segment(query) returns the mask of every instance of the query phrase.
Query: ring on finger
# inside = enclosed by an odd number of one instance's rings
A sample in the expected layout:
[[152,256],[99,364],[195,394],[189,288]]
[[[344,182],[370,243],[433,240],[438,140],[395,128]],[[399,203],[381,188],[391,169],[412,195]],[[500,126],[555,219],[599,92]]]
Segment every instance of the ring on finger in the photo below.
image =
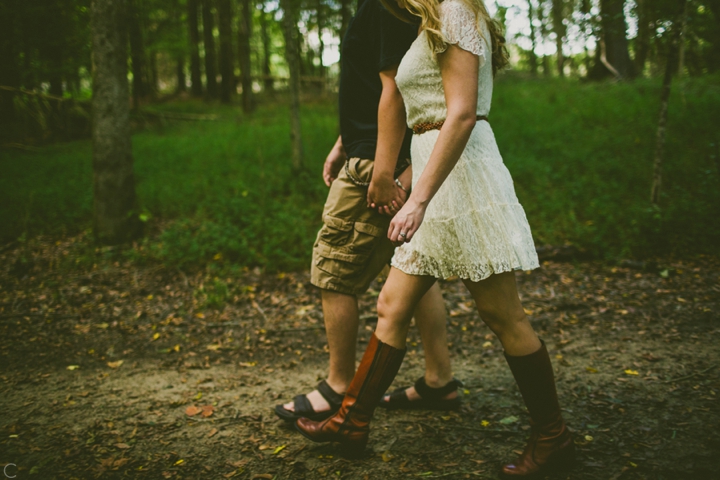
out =
[[407,235],[406,234],[405,232],[401,232],[399,235],[400,238],[405,239]]

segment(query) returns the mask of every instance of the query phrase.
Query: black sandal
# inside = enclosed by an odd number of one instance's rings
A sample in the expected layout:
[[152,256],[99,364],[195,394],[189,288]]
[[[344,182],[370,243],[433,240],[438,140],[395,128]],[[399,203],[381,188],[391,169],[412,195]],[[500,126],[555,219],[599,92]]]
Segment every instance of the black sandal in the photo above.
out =
[[321,421],[326,419],[335,414],[339,409],[344,398],[344,394],[339,394],[332,389],[328,384],[326,380],[322,380],[317,386],[316,389],[328,403],[330,406],[330,410],[321,412],[314,411],[311,403],[308,399],[306,394],[297,395],[293,400],[295,411],[287,410],[282,404],[276,405],[274,411],[278,417],[287,422],[294,422],[299,418],[304,417],[314,421]]
[[463,386],[462,382],[454,378],[449,383],[442,387],[436,388],[431,387],[426,384],[424,375],[415,382],[414,387],[421,399],[412,401],[407,396],[406,391],[408,387],[401,388],[394,391],[389,394],[389,400],[385,401],[384,397],[380,402],[379,406],[388,410],[407,409],[446,410],[454,410],[460,407],[461,401],[459,396],[451,399],[444,399],[443,397]]

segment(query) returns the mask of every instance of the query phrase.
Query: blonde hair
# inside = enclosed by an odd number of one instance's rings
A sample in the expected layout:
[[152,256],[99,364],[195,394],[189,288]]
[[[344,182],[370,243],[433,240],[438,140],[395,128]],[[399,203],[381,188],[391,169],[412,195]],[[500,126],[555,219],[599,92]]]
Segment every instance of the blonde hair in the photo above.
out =
[[[447,46],[441,31],[441,25],[439,13],[440,0],[402,0],[406,8],[400,8],[395,0],[381,0],[384,6],[396,17],[406,22],[416,24],[419,16],[420,22],[420,28],[424,30],[432,51],[443,50]],[[504,35],[500,24],[490,16],[482,0],[457,0],[466,5],[476,16],[479,31],[481,35],[480,22],[486,22],[490,35],[489,42],[491,46],[493,76],[509,64],[509,56]]]

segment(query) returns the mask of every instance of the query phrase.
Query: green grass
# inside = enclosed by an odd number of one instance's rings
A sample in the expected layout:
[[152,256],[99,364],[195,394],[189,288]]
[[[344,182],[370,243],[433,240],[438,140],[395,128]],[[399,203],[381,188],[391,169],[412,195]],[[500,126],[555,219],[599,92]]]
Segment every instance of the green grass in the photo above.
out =
[[[573,81],[520,79],[507,76],[496,84],[491,122],[538,244],[574,244],[599,257],[713,253],[720,242],[720,171],[712,155],[720,137],[720,78],[710,77],[676,82],[670,106],[662,208],[652,209],[649,200],[660,85],[656,79],[626,84],[583,84]],[[139,204],[151,217],[146,239],[128,253],[135,260],[157,260],[176,266],[196,266],[214,262],[288,270],[306,267],[327,190],[319,177],[324,159],[337,134],[337,111],[332,100],[303,105],[303,133],[307,174],[293,175],[290,165],[288,108],[282,104],[263,104],[253,116],[245,116],[235,107],[208,106],[200,102],[181,102],[155,106],[155,110],[220,114],[219,121],[176,122],[148,127],[132,136]],[[88,228],[92,206],[91,146],[88,140],[45,147],[36,152],[0,150],[0,241],[7,242],[22,236],[71,234]]]

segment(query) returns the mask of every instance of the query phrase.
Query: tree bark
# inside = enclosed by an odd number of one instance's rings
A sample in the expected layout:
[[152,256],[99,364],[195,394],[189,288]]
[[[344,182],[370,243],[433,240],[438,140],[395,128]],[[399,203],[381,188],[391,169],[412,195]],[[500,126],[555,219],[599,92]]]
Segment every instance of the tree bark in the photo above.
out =
[[291,135],[292,157],[292,166],[294,171],[299,172],[303,167],[303,159],[300,116],[300,66],[299,43],[297,24],[297,0],[280,0],[280,4],[283,11],[283,19],[282,24],[285,43],[285,56],[289,67],[290,79],[291,109]]
[[272,92],[274,88],[274,83],[271,77],[271,62],[270,39],[268,28],[268,19],[267,19],[269,12],[265,11],[266,6],[264,3],[260,18],[261,36],[263,47],[263,61],[262,68],[264,79],[264,90],[267,92]]
[[220,67],[221,81],[220,96],[221,102],[226,104],[230,103],[232,93],[235,87],[233,54],[232,43],[232,9],[230,0],[218,0],[219,39],[220,41]]
[[119,244],[137,237],[141,231],[141,224],[134,212],[136,202],[129,118],[129,92],[127,77],[127,0],[93,0],[91,6],[92,65],[92,132],[94,187],[94,211],[93,215],[94,231],[97,241],[104,244]]
[[597,42],[604,46],[599,57],[601,61],[595,63],[589,77],[595,79],[600,79],[611,74],[615,75],[621,80],[633,79],[636,75],[634,64],[630,58],[626,33],[627,27],[624,14],[624,0],[600,0],[601,14],[601,42]]
[[186,91],[186,82],[185,65],[185,61],[182,56],[178,56],[176,62],[176,72],[177,84],[176,93],[182,93]]
[[149,91],[146,80],[147,72],[142,28],[141,25],[141,14],[137,4],[137,0],[127,0],[128,9],[129,35],[131,54],[131,63],[133,78],[133,82],[132,95],[134,108],[139,108],[140,100],[148,95]]
[[668,48],[668,53],[661,95],[661,101],[657,133],[656,136],[656,148],[653,166],[653,173],[651,191],[651,201],[654,205],[659,206],[662,183],[662,172],[668,112],[668,104],[671,92],[672,77],[677,67],[679,51],[679,44],[684,26],[687,0],[677,0],[678,12],[672,26],[671,36]]
[[212,99],[218,98],[217,69],[217,64],[215,43],[214,34],[214,16],[212,7],[213,0],[202,0],[202,6],[203,34],[204,41],[205,61],[206,84],[207,96]]
[[638,20],[638,29],[637,36],[635,40],[635,55],[634,59],[635,71],[641,76],[644,70],[650,48],[650,43],[652,31],[653,23],[651,19],[649,4],[650,0],[636,0],[636,13]]
[[194,97],[198,97],[202,96],[202,89],[201,66],[199,51],[199,45],[200,39],[198,21],[198,0],[187,0],[188,13],[187,11],[190,46],[190,65],[191,87],[191,93]]
[[[241,73],[242,101],[243,111],[248,114],[254,110],[254,101],[252,88],[251,55],[250,43],[252,34],[252,17],[253,11],[250,0],[241,0],[241,14],[239,17],[238,34],[239,46],[239,60]],[[264,10],[260,16],[264,18]]]
[[318,33],[319,45],[318,53],[319,59],[319,76],[322,80],[321,86],[324,90],[325,68],[323,62],[324,50],[325,44],[324,46],[323,34],[325,27],[325,6],[322,0],[316,0],[316,16]]
[[530,25],[530,32],[531,48],[529,53],[529,57],[530,71],[533,76],[537,75],[538,65],[538,60],[537,55],[535,51],[537,44],[536,35],[534,23],[535,17],[535,12],[533,2],[533,0],[527,0],[528,6],[528,17]]
[[[0,2],[0,66],[0,84],[16,88],[21,87],[21,79],[19,63],[19,45],[16,27],[17,23],[17,11],[15,2]],[[12,138],[17,127],[14,103],[14,93],[10,91],[0,90],[0,138]]]
[[566,27],[564,23],[565,13],[565,0],[552,0],[552,9],[553,29],[556,36],[556,62],[557,72],[560,77],[564,77],[564,69],[565,59],[563,51],[563,47],[566,35]]

